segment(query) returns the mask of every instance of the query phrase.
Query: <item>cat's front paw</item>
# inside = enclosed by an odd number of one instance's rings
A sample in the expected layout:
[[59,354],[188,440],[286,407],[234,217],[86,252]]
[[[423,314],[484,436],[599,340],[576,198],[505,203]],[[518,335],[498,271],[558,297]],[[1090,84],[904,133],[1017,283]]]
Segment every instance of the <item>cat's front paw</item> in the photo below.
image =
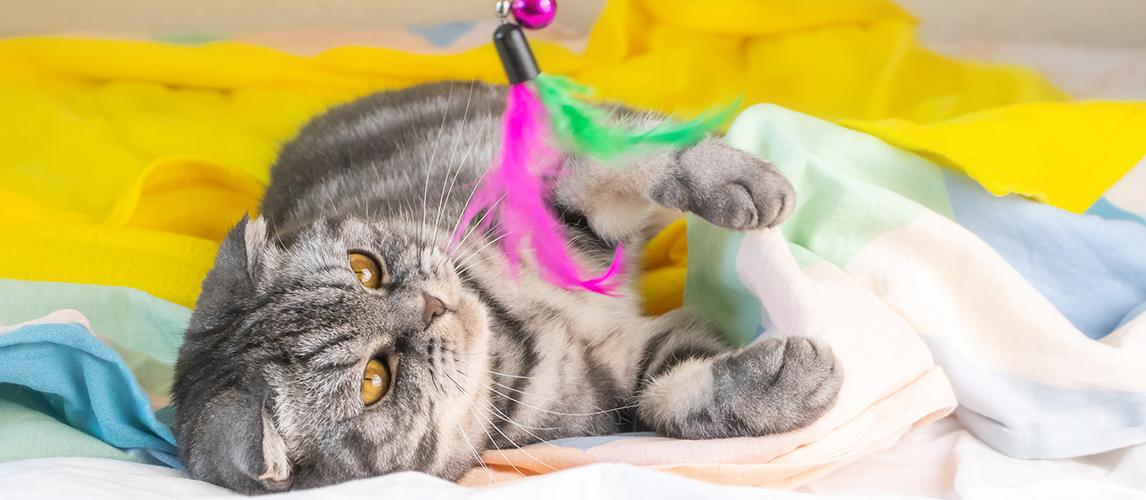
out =
[[789,216],[795,207],[795,191],[791,184],[773,165],[745,152],[726,145],[714,139],[706,139],[695,146],[679,153],[672,171],[651,190],[652,199],[661,205],[691,212],[720,227],[741,231],[774,227]]
[[834,406],[843,380],[843,373],[830,347],[825,343],[801,337],[771,338],[754,344],[734,354],[716,359],[712,367],[714,395],[718,401],[724,401],[729,411],[736,416],[740,435],[761,435],[791,431],[811,424]]

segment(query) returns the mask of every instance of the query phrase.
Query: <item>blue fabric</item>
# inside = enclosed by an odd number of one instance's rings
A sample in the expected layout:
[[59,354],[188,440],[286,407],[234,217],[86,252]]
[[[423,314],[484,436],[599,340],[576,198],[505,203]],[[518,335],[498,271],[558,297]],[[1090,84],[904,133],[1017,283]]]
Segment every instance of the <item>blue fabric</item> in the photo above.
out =
[[73,322],[25,326],[0,336],[0,382],[18,385],[40,393],[61,419],[72,426],[119,448],[130,451],[146,459],[178,468],[175,441],[170,429],[158,422],[151,410],[149,400],[120,356],[92,335],[84,326]]
[[659,437],[655,432],[629,432],[603,436],[591,436],[564,438],[547,441],[547,443],[555,446],[578,449],[583,451],[587,451],[595,447],[626,439],[653,437]]
[[[956,410],[957,417],[974,435],[1009,456],[1027,459],[1064,458],[1089,455],[1146,442],[1146,393],[1121,391],[1066,388],[1049,385],[1015,375],[988,369],[973,362],[948,338],[924,335],[923,339],[936,359],[952,380],[959,406]],[[1060,370],[1071,370],[1068,365]]]
[[1114,205],[1104,198],[1100,198],[1085,212],[1088,214],[1096,215],[1105,219],[1114,220],[1125,220],[1137,222],[1146,225],[1146,220],[1136,214],[1124,210]]
[[1110,334],[1131,311],[1146,302],[1146,225],[1126,220],[1108,220],[1095,215],[1079,215],[1013,195],[995,197],[967,175],[946,169],[945,177],[955,221],[975,234],[995,250],[1081,331],[1091,338],[1098,339]]
[[448,47],[459,38],[474,29],[475,23],[464,21],[459,21],[430,26],[407,26],[407,32],[424,37],[428,41],[436,47]]
[[1146,301],[1134,309],[1127,314],[1121,321],[1117,326],[1116,329],[1128,323],[1136,318],[1140,315],[1146,312]]

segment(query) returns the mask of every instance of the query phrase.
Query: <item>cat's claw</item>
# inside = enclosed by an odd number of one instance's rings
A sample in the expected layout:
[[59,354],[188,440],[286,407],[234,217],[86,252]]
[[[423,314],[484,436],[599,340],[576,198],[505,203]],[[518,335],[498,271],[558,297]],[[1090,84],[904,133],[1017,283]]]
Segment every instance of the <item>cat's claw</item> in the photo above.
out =
[[740,231],[774,227],[788,217],[795,208],[795,191],[790,182],[771,164],[745,152],[726,145],[714,139],[707,139],[678,155],[672,174],[666,176],[651,192],[652,198],[663,206],[689,211],[720,227]]
[[803,427],[816,420],[834,406],[843,380],[843,372],[829,345],[803,337],[771,338],[755,343],[738,352],[717,358],[712,367],[714,393],[725,402],[738,421],[747,427],[746,434],[758,435],[785,432]]

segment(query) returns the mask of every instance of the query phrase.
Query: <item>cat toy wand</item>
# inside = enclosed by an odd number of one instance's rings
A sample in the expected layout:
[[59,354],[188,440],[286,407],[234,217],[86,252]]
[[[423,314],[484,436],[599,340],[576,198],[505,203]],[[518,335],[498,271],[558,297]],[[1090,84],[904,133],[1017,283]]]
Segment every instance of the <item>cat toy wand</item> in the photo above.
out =
[[[611,112],[595,106],[586,100],[592,91],[567,79],[542,73],[522,29],[539,29],[549,25],[556,15],[556,0],[504,0],[497,3],[496,10],[502,22],[494,31],[493,42],[510,83],[505,113],[502,117],[501,147],[494,164],[479,183],[454,237],[456,243],[475,216],[485,211],[487,215],[480,224],[483,229],[495,224],[501,248],[514,270],[520,262],[521,250],[527,243],[531,247],[543,279],[562,288],[577,289],[612,295],[618,285],[612,281],[624,268],[623,248],[619,244],[609,269],[595,277],[585,278],[588,272],[570,256],[564,228],[550,202],[553,181],[563,175],[565,154],[592,157],[618,169],[621,162],[607,161],[637,151],[646,152],[650,149],[684,149],[697,143],[730,117],[736,105],[714,112],[710,111],[686,123],[665,122],[647,131],[630,130],[617,126]],[[507,19],[512,15],[516,24]]]

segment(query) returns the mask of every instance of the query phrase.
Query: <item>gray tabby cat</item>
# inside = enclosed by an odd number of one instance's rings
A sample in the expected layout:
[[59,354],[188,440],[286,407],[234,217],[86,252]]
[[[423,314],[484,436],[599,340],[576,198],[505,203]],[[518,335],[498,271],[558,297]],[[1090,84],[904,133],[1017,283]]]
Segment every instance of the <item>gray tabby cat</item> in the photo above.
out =
[[[722,227],[741,231],[775,226],[794,209],[794,189],[771,165],[710,138],[685,151],[633,158],[631,168],[617,171],[583,159],[569,159],[570,174],[559,179],[554,205],[572,234],[577,257],[594,270],[607,266],[618,243],[623,242],[629,265],[619,298],[547,285],[528,261],[513,279],[492,235],[471,229],[459,247],[449,242],[472,189],[492,162],[498,146],[506,88],[481,84],[445,82],[376,94],[336,108],[309,124],[280,152],[258,219],[240,221],[222,243],[213,269],[207,275],[180,352],[175,374],[176,432],[183,463],[191,476],[249,494],[315,486],[414,469],[455,481],[479,463],[479,453],[559,438],[644,430],[687,439],[766,435],[807,426],[833,406],[843,377],[828,346],[803,338],[770,339],[736,351],[727,347],[716,329],[681,309],[660,317],[644,317],[633,286],[652,219],[666,208],[690,211]],[[657,118],[628,114],[634,127],[650,127]]]

